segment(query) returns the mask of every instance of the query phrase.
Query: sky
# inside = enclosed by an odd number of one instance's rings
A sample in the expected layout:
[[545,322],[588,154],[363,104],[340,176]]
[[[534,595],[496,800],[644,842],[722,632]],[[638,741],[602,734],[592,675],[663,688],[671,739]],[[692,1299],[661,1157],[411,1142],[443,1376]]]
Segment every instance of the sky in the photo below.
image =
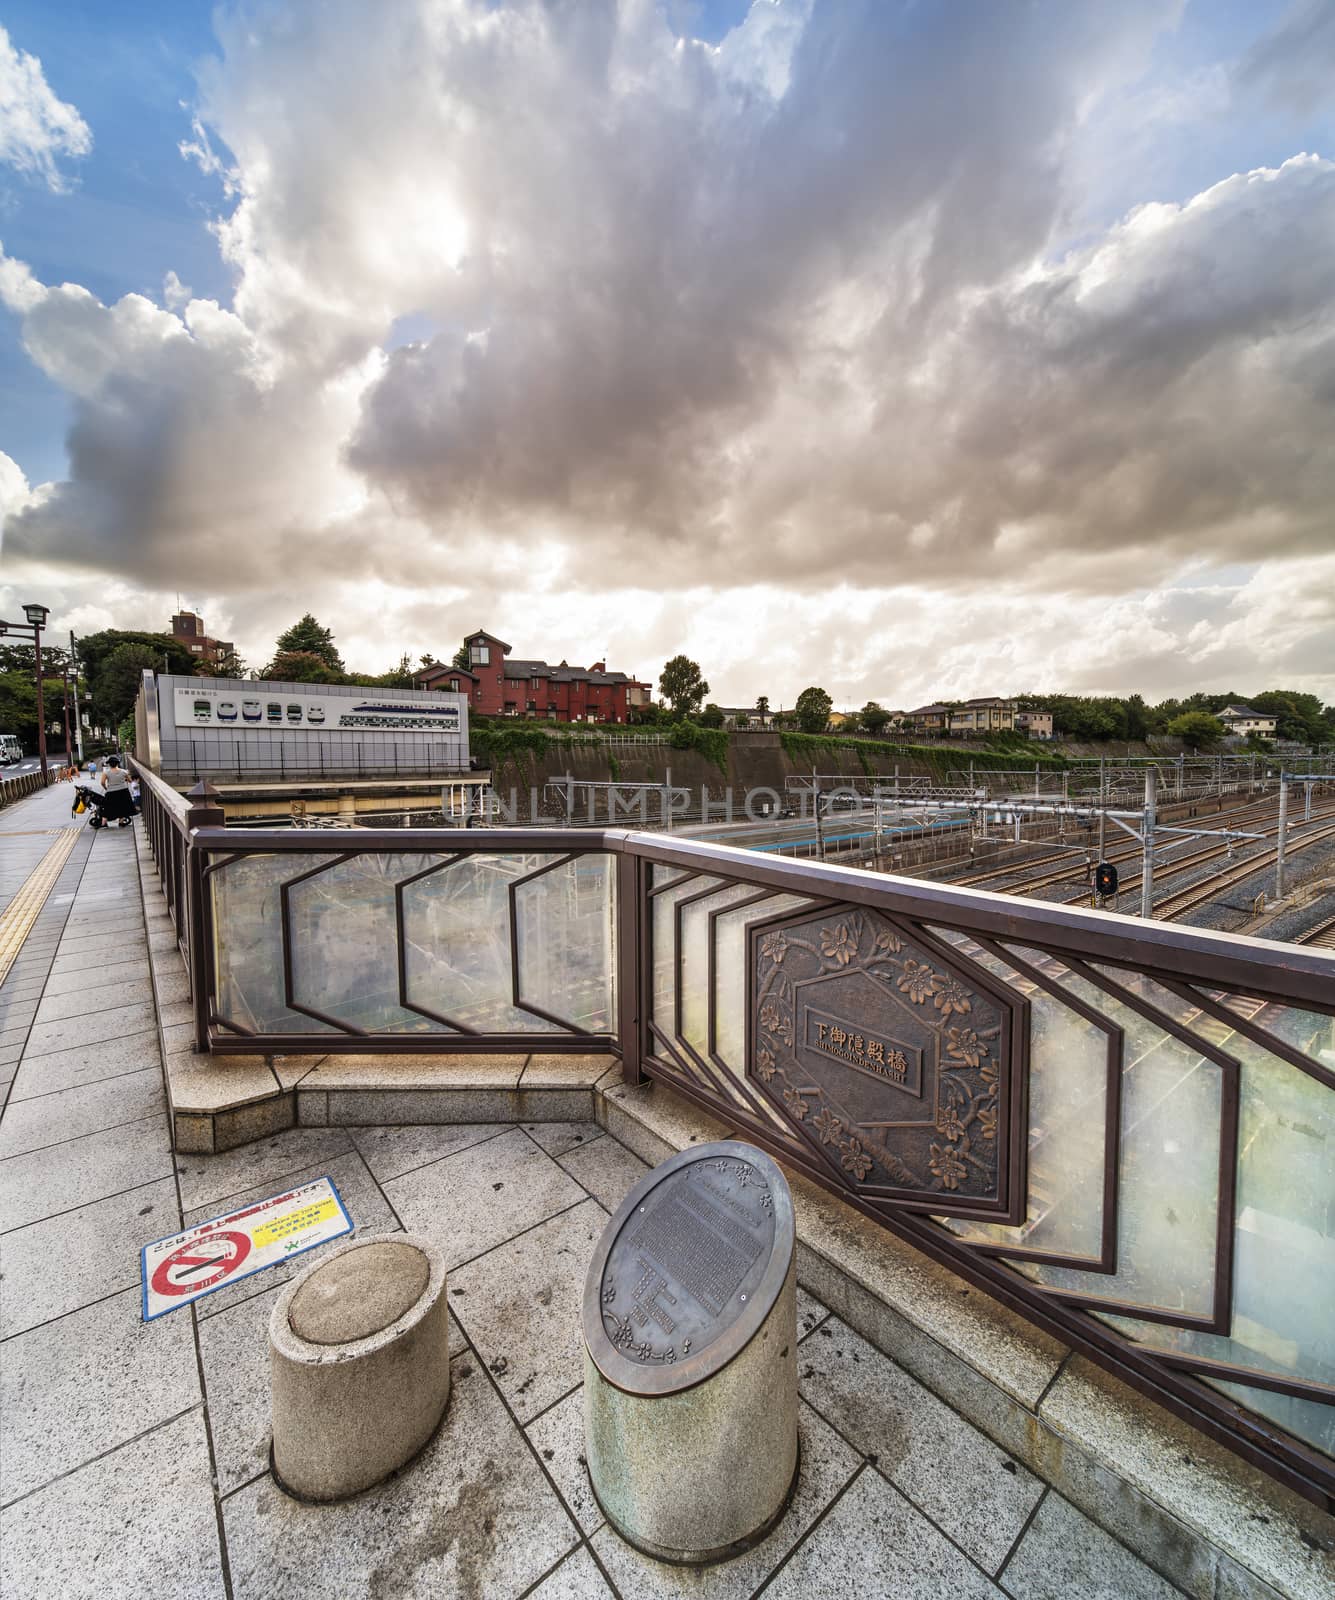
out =
[[0,612],[41,599],[56,629],[164,628],[179,599],[262,668],[280,631],[308,609],[332,628],[348,663],[377,672],[485,626],[524,655],[653,676],[679,650],[698,660],[719,703],[789,705],[814,682],[841,706],[1028,692],[1179,694],[1286,687],[1335,696],[1335,0],[476,0],[248,0],[212,9],[146,0],[0,0]]

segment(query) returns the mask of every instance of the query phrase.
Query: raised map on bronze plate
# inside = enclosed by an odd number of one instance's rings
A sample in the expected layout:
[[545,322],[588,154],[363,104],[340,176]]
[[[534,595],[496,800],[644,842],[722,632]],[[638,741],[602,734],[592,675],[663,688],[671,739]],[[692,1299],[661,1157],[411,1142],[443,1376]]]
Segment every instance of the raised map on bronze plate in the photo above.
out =
[[942,1214],[992,1214],[1008,1212],[1017,1189],[1019,1156],[1012,1151],[1011,1009],[969,962],[914,939],[905,928],[866,908],[844,906],[764,924],[749,931],[751,976],[750,1075],[838,1181],[861,1195],[929,1206]]

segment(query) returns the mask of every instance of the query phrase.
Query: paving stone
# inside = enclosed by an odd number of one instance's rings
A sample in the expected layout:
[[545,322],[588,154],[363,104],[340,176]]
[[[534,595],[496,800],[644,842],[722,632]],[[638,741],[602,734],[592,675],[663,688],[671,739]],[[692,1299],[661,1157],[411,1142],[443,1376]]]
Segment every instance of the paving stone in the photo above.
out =
[[197,1403],[201,1398],[189,1315],[168,1316],[147,1325],[141,1319],[141,1291],[136,1287],[8,1340],[0,1378],[0,1494],[7,1501],[43,1484]]
[[595,1499],[589,1477],[585,1452],[584,1417],[584,1394],[582,1385],[529,1423],[525,1431],[573,1516],[586,1536],[593,1534],[606,1521]]
[[517,1600],[578,1543],[575,1529],[472,1353],[457,1357],[452,1366],[452,1392],[444,1423],[433,1441],[401,1475],[350,1501],[332,1506],[305,1506],[282,1494],[267,1476],[223,1501],[235,1600],[271,1600],[279,1572],[284,1600],[327,1600],[331,1596],[366,1596],[395,1600],[448,1596]]
[[33,1025],[25,1051],[26,1058],[103,1042],[142,1032],[156,1025],[156,1014],[151,1002],[113,1007],[95,1014]]
[[0,1571],[12,1596],[58,1597],[62,1600],[117,1600],[121,1597],[171,1594],[172,1600],[221,1600],[225,1594],[203,1416],[197,1409],[132,1441],[0,1513]]
[[853,1484],[766,1590],[766,1600],[811,1600],[812,1596],[866,1595],[893,1596],[895,1600],[1000,1600],[1002,1592],[876,1472],[868,1470]]
[[352,1238],[399,1231],[399,1222],[360,1157],[353,1150],[314,1166],[285,1174],[280,1180],[269,1180],[229,1198],[221,1206],[215,1201],[187,1211],[185,1220],[187,1226],[239,1208],[305,1182],[327,1175],[333,1182],[355,1227],[352,1233],[282,1261],[254,1275],[211,1292],[196,1302],[197,1315],[202,1322],[234,1305],[287,1280]]
[[606,1136],[601,1140],[568,1152],[560,1158],[560,1164],[611,1213],[615,1212],[625,1195],[650,1169],[645,1163],[610,1136]]
[[1180,1592],[1056,1493],[1050,1491],[1002,1576],[1003,1587],[1018,1600],[1065,1600],[1077,1594],[1083,1600],[1179,1600]]
[[449,1274],[450,1304],[522,1425],[583,1381],[583,1351],[581,1308],[585,1273],[608,1214],[593,1201],[587,1201],[551,1219]]
[[546,1053],[531,1055],[520,1080],[520,1086],[525,1089],[544,1087],[566,1088],[580,1086],[591,1087],[605,1074],[615,1058],[607,1054]]
[[156,1029],[53,1054],[24,1058],[17,1076],[12,1100],[25,1099],[146,1069],[161,1067]]
[[135,981],[145,975],[145,964],[140,959],[116,960],[93,969],[82,963],[69,970],[61,970],[61,961],[59,957],[45,985],[44,993],[48,996],[77,992],[95,983],[104,984]]
[[172,1162],[164,1119],[156,1115],[143,1121],[89,1135],[44,1149],[0,1161],[0,1232],[67,1211],[170,1174]]
[[156,1067],[14,1103],[6,1108],[0,1127],[0,1159],[144,1118],[157,1111],[165,1114],[166,1104],[160,1069]]
[[557,1158],[604,1135],[604,1131],[595,1121],[569,1123],[547,1122],[530,1122],[523,1124],[524,1131],[550,1155]]
[[[770,1535],[753,1549],[730,1561],[707,1567],[683,1567],[657,1562],[629,1546],[605,1523],[589,1542],[624,1600],[739,1600],[751,1596],[823,1512],[857,1470],[859,1458],[809,1406],[799,1404],[799,1428],[801,1451],[799,1482],[787,1511]],[[803,1600],[816,1596],[899,1596],[897,1591],[873,1584],[859,1590],[823,1587],[819,1578],[804,1591]],[[745,1469],[745,1461],[737,1462],[738,1471]]]
[[6,1234],[0,1254],[4,1289],[0,1292],[0,1338],[7,1338],[140,1282],[140,1247],[177,1229],[179,1225],[175,1181],[169,1176]]
[[612,1600],[612,1593],[588,1549],[582,1546],[560,1564],[530,1595],[529,1600],[599,1600],[603,1597]]
[[480,1254],[585,1198],[583,1190],[517,1127],[503,1134],[385,1183],[384,1191],[408,1230],[429,1236],[444,1253],[449,1268]]
[[834,1318],[802,1347],[798,1362],[802,1395],[986,1571],[996,1574],[1043,1490],[1044,1484],[878,1350]]
[[796,1305],[799,1343],[815,1330],[830,1314],[829,1309],[799,1286],[796,1292]]
[[0,1046],[0,1064],[17,1068],[22,1056],[22,1045],[17,1043],[12,1045]]
[[16,999],[0,1002],[0,1030],[8,1031],[31,1023],[34,1019],[38,1009],[39,1002],[35,999]]
[[[100,950],[95,945],[88,948],[67,948],[63,945],[50,967],[51,977],[69,978],[80,977],[89,982],[95,982],[102,971],[108,967],[108,952],[104,941]],[[115,967],[134,966],[141,975],[146,967],[145,951],[140,941],[130,939],[128,949],[125,941],[116,939],[113,954]]]
[[41,1024],[77,1017],[83,1017],[133,1004],[150,1004],[153,999],[152,989],[146,970],[141,968],[139,977],[103,984],[97,984],[62,993],[44,995],[36,1019]]
[[506,1125],[499,1123],[443,1124],[350,1128],[349,1133],[374,1176],[381,1181],[395,1177],[493,1137],[505,1131]]
[[[220,1155],[189,1155],[178,1160],[183,1208],[189,1213],[270,1182],[348,1152],[353,1146],[344,1130],[292,1129]],[[231,1209],[230,1205],[224,1207],[215,1204],[214,1209]]]
[[322,1089],[364,1089],[405,1090],[441,1088],[442,1080],[460,1073],[471,1087],[515,1088],[528,1058],[523,1054],[389,1054],[369,1057],[365,1054],[330,1054],[321,1061],[311,1087]]

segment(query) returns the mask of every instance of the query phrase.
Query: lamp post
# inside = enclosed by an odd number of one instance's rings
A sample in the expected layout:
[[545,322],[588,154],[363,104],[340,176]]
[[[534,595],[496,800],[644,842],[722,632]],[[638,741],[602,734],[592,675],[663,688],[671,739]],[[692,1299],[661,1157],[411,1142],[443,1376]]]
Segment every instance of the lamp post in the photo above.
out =
[[44,787],[48,781],[42,663],[41,658],[41,631],[49,614],[49,607],[34,603],[23,606],[28,626],[0,620],[0,638],[12,633],[25,634],[30,632],[34,640],[35,656],[39,762]]
[[36,674],[37,711],[39,734],[39,762],[44,788],[48,782],[48,773],[46,747],[46,731],[44,711],[43,676],[41,657],[41,631],[49,614],[49,608],[40,604],[25,604],[23,610],[34,634]]

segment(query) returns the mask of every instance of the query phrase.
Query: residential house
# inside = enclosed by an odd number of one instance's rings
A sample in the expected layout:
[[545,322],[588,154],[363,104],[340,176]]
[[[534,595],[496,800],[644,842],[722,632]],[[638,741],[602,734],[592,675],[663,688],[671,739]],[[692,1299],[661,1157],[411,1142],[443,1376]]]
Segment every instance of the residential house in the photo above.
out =
[[1264,738],[1274,738],[1277,733],[1278,719],[1274,716],[1245,705],[1234,704],[1225,707],[1217,716],[1224,725],[1229,735],[1242,738],[1253,736]]
[[555,666],[538,659],[512,659],[512,646],[480,629],[465,639],[469,661],[466,669],[439,662],[416,673],[414,683],[419,688],[452,689],[468,693],[470,706],[475,714],[566,722],[626,723],[631,704],[647,704],[652,686],[620,672],[608,672],[605,661],[597,661],[589,668],[572,667],[564,661]]

